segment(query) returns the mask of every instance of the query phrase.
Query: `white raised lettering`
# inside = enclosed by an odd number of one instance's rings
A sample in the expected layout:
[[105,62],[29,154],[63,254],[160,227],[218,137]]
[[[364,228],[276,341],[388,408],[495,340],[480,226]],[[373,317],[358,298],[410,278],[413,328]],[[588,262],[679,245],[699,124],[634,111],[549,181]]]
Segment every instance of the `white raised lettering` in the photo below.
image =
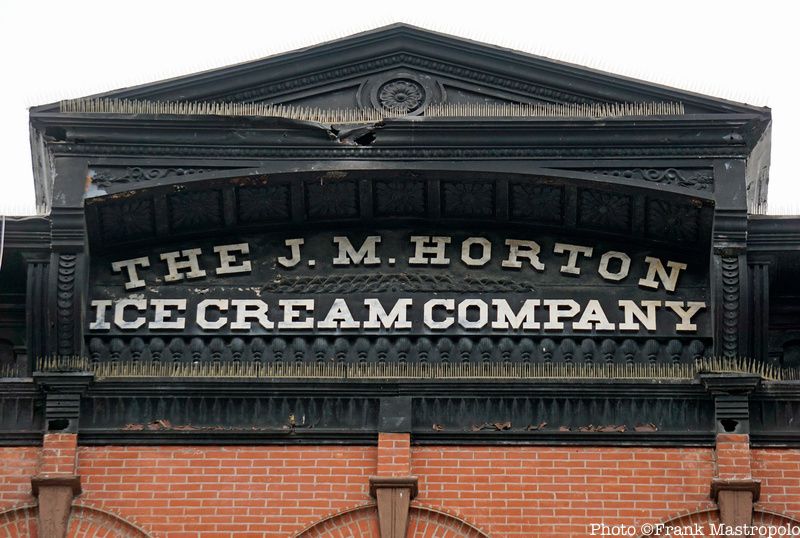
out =
[[141,312],[146,311],[147,305],[147,301],[144,299],[123,299],[116,302],[114,314],[114,323],[119,329],[128,330],[138,329],[146,323],[146,319],[143,315],[135,319],[127,322],[124,317],[125,311],[126,308],[131,307]]
[[564,323],[560,320],[571,318],[577,315],[580,311],[580,305],[575,301],[570,299],[568,300],[544,300],[542,305],[548,308],[549,317],[548,321],[544,323],[544,330],[559,330],[564,329]]
[[226,299],[206,299],[198,303],[196,315],[196,322],[199,327],[204,330],[214,330],[219,329],[227,323],[227,317],[220,315],[218,319],[213,321],[209,321],[206,316],[207,309],[211,307],[215,308],[221,312],[224,312],[228,310],[229,301]]
[[593,329],[600,331],[614,330],[614,324],[610,323],[599,301],[597,300],[589,300],[586,307],[578,321],[573,324],[573,330],[580,331]]
[[[608,251],[602,255],[598,272],[603,279],[611,281],[619,281],[625,278],[629,272],[631,261],[630,257],[624,253],[616,251]],[[620,264],[619,269],[615,272],[611,272],[609,269],[609,262],[613,259],[618,259]]]
[[544,271],[545,267],[543,263],[539,260],[540,246],[535,241],[525,240],[507,239],[504,244],[509,247],[508,258],[500,263],[503,268],[521,268],[522,264],[518,258],[524,258],[528,260],[531,266],[538,271]]
[[112,304],[112,300],[95,300],[91,301],[91,307],[95,308],[95,321],[91,322],[89,326],[89,330],[110,330],[111,326],[109,322],[106,319],[106,311]]
[[[488,322],[488,306],[485,301],[478,299],[468,299],[460,302],[458,306],[458,322],[463,328],[473,330],[483,328]],[[468,320],[470,308],[477,309],[478,317],[473,320]]]
[[[407,261],[411,265],[446,265],[450,263],[450,259],[445,256],[445,246],[451,242],[451,238],[447,236],[411,236],[410,240],[415,246],[415,254]],[[433,256],[429,258],[425,256],[429,254]],[[425,244],[433,242],[433,245]]]
[[697,325],[692,322],[692,318],[702,309],[706,309],[706,302],[700,302],[664,301],[664,305],[672,310],[678,317],[681,322],[676,324],[675,329],[677,331],[697,331]]
[[284,267],[288,268],[296,266],[301,261],[300,248],[304,243],[304,239],[300,238],[295,238],[293,239],[286,239],[284,242],[287,247],[289,247],[291,255],[290,257],[284,257],[282,256],[277,258],[277,262]]
[[381,236],[368,236],[364,241],[361,247],[357,251],[353,246],[349,239],[345,236],[334,236],[333,241],[338,247],[339,251],[337,257],[333,259],[333,265],[349,265],[354,264],[373,265],[377,265],[381,263],[380,259],[376,254],[376,245],[381,242]]
[[217,246],[213,247],[214,252],[219,254],[220,263],[215,272],[217,275],[241,273],[249,273],[251,270],[251,263],[248,259],[243,261],[238,265],[233,265],[237,263],[236,252],[245,255],[249,254],[249,243],[240,243],[238,244],[233,244]]
[[230,324],[231,329],[238,330],[247,330],[251,328],[251,322],[247,320],[256,320],[260,326],[266,329],[270,329],[274,327],[274,323],[270,321],[267,314],[268,310],[268,306],[264,301],[256,299],[235,299],[231,301],[231,307],[236,310],[236,320]]
[[452,299],[433,299],[426,302],[423,307],[423,316],[425,325],[431,329],[436,330],[444,330],[451,326],[454,322],[453,316],[447,316],[443,321],[434,321],[434,309],[437,307],[441,307],[448,313],[453,311],[455,307],[455,301]]
[[578,255],[581,254],[590,259],[593,253],[593,248],[584,246],[560,243],[555,243],[554,248],[554,253],[561,254],[567,253],[568,255],[567,263],[560,268],[561,273],[573,275],[581,275],[581,270],[577,265]]
[[540,300],[536,299],[531,299],[525,300],[516,315],[505,299],[493,299],[492,304],[497,310],[497,320],[493,321],[491,325],[493,329],[507,329],[511,328],[516,329],[538,329],[541,325],[534,320],[535,307],[540,305]]
[[[181,281],[185,278],[190,279],[205,277],[207,273],[199,268],[199,256],[202,253],[200,248],[195,248],[178,251],[167,252],[160,255],[160,259],[167,262],[168,270],[168,274],[164,276],[164,281],[169,282]],[[180,256],[184,256],[188,259],[182,260],[177,260]],[[180,271],[188,268],[188,272],[184,273]]]
[[[482,266],[489,262],[491,257],[492,247],[490,241],[482,237],[470,237],[463,241],[462,245],[461,260],[468,266]],[[481,253],[478,258],[473,258],[471,255],[471,250],[473,246],[479,247]]]
[[413,301],[409,298],[404,298],[398,299],[388,315],[378,299],[372,298],[364,299],[364,304],[369,308],[369,320],[363,323],[363,328],[368,329],[390,328],[399,329],[408,329],[412,328],[412,324],[407,318],[408,310],[411,306]]
[[317,328],[328,329],[356,329],[360,328],[360,323],[354,320],[352,315],[344,299],[337,298],[333,303],[325,318],[317,324]]
[[307,317],[301,320],[300,315],[302,314],[301,309],[309,312],[313,312],[315,304],[314,299],[297,299],[293,300],[280,300],[279,304],[283,309],[283,320],[278,323],[278,329],[308,329],[313,328],[314,321],[312,317]]
[[151,299],[150,304],[155,307],[153,321],[148,324],[149,329],[185,329],[185,318],[181,316],[176,319],[170,319],[175,312],[172,308],[178,311],[185,311],[187,303],[186,299]]
[[[649,300],[641,301],[641,305],[647,310],[643,311],[633,300],[619,300],[618,305],[624,310],[624,322],[618,325],[619,330],[626,331],[636,331],[640,330],[640,323],[644,326],[648,331],[655,331],[657,327],[656,314],[656,309],[662,305],[661,301]],[[634,318],[635,318],[641,323],[634,322]]]
[[[647,256],[644,261],[649,264],[646,276],[638,281],[639,286],[655,289],[659,289],[659,284],[662,283],[667,291],[675,291],[680,272],[688,267],[686,264],[672,261],[667,261],[667,265],[670,269],[668,274],[662,261],[658,258]],[[658,275],[660,282],[655,279]]]
[[139,278],[136,267],[137,265],[145,269],[151,265],[148,257],[140,257],[137,258],[113,262],[111,263],[112,270],[116,273],[121,272],[124,268],[127,280],[124,286],[126,290],[137,289],[145,286],[145,281]]

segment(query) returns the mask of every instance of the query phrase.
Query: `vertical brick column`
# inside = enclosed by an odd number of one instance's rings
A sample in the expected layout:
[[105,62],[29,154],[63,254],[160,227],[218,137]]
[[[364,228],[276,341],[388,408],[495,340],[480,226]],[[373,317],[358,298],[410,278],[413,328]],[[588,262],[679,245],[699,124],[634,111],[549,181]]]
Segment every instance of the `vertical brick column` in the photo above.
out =
[[410,476],[410,434],[404,433],[379,433],[378,450],[377,475],[383,477],[387,477]]
[[[80,479],[77,473],[77,444],[81,397],[85,392],[93,380],[93,375],[87,372],[77,371],[58,371],[56,372],[34,372],[33,376],[36,383],[42,389],[45,405],[45,428],[38,472],[31,480],[32,492],[39,500],[39,537],[44,538],[62,538],[66,536],[68,520],[73,498],[81,492]],[[69,357],[64,358],[53,357],[47,365],[59,370],[66,370],[72,365]]]
[[752,478],[749,434],[740,434],[718,433],[716,441],[716,470],[711,493],[717,502],[720,510],[720,519],[722,523],[732,526],[750,525],[752,522],[753,504],[758,498],[760,490],[760,483]]
[[77,467],[77,435],[72,433],[46,433],[44,437],[40,460],[39,475],[43,477],[62,476],[75,476]]
[[760,385],[760,377],[751,375],[735,374],[703,374],[701,379],[707,389],[714,397],[716,425],[715,475],[711,485],[711,496],[719,506],[721,523],[733,527],[752,524],[753,505],[760,493],[760,482],[752,479],[749,431],[749,395]]
[[73,498],[80,493],[80,480],[77,474],[77,433],[45,433],[37,475],[31,479],[33,494],[39,498],[39,537],[44,538],[62,538],[66,536],[68,519]]
[[716,437],[716,477],[722,480],[744,480],[752,478],[750,465],[751,461],[750,453],[749,434],[741,434],[719,433]]
[[417,495],[417,477],[411,476],[410,469],[411,450],[409,433],[379,433],[377,464],[377,475],[370,478],[370,494],[376,498],[378,510],[379,524],[381,538],[405,538],[408,525],[408,516],[411,499]]

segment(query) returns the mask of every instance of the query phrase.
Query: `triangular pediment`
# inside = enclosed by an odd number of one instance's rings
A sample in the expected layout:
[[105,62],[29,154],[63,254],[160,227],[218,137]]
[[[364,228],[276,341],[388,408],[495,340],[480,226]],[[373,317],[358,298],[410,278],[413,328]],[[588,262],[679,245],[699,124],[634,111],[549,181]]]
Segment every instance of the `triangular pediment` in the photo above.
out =
[[[396,24],[341,39],[255,61],[168,80],[106,93],[101,97],[158,101],[202,101],[276,104],[331,109],[406,108],[410,113],[421,114],[429,105],[582,104],[635,103],[681,103],[687,113],[727,113],[763,111],[759,108],[674,89],[434,32],[403,24]],[[48,111],[50,104],[37,110]]]

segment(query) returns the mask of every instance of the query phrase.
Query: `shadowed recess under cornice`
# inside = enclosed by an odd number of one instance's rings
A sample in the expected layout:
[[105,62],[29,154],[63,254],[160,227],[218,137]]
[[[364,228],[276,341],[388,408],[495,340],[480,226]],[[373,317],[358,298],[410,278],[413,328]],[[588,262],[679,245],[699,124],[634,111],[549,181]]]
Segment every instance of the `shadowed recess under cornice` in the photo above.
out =
[[[138,115],[237,116],[252,117],[274,117],[322,123],[370,123],[392,118],[406,117],[407,113],[402,110],[348,108],[330,109],[319,107],[305,107],[256,103],[160,101],[121,99],[92,98],[60,101],[60,113],[84,113]],[[636,102],[632,103],[577,103],[559,104],[543,103],[527,104],[505,103],[450,103],[432,104],[424,110],[423,117],[450,118],[570,118],[594,119],[635,116],[672,116],[684,114],[684,105],[679,102]]]
[[98,379],[138,377],[215,378],[250,378],[357,379],[429,379],[433,380],[490,379],[506,380],[521,379],[692,379],[702,373],[736,373],[755,374],[772,381],[800,380],[800,370],[780,368],[747,358],[704,358],[689,364],[594,364],[510,363],[460,364],[381,363],[348,364],[344,363],[265,363],[253,361],[235,362],[203,362],[191,363],[119,361],[95,363],[83,357],[48,357],[37,360],[36,367],[37,372],[92,372]]

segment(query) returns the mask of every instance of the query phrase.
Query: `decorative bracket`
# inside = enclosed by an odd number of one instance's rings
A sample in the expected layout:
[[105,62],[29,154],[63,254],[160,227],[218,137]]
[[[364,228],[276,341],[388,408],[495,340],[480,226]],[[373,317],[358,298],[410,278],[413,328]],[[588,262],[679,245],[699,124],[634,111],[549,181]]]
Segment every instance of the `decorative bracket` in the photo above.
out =
[[760,481],[749,479],[743,479],[739,480],[733,479],[713,479],[711,487],[711,498],[718,502],[721,494],[727,491],[736,492],[748,492],[752,494],[752,502],[758,501],[760,496]]
[[760,375],[725,373],[723,374],[700,374],[700,379],[708,392],[714,396],[716,429],[717,433],[730,433],[749,434],[750,427],[749,422],[749,395],[759,387],[761,380]]
[[731,527],[752,524],[753,505],[760,497],[760,482],[752,479],[713,479],[711,487],[711,497],[718,504],[720,512],[720,521]]
[[66,537],[68,524],[73,498],[81,493],[80,476],[55,476],[53,477],[35,477],[31,479],[32,491],[34,496],[38,497],[39,509],[39,537],[58,538]]
[[380,532],[381,538],[405,538],[408,524],[408,518],[410,502],[418,493],[418,478],[413,476],[405,477],[370,477],[370,495],[376,499],[377,503]]
[[35,383],[43,390],[45,397],[45,426],[46,432],[77,433],[80,413],[80,399],[94,379],[94,374],[86,372],[50,373],[35,372],[33,376]]

